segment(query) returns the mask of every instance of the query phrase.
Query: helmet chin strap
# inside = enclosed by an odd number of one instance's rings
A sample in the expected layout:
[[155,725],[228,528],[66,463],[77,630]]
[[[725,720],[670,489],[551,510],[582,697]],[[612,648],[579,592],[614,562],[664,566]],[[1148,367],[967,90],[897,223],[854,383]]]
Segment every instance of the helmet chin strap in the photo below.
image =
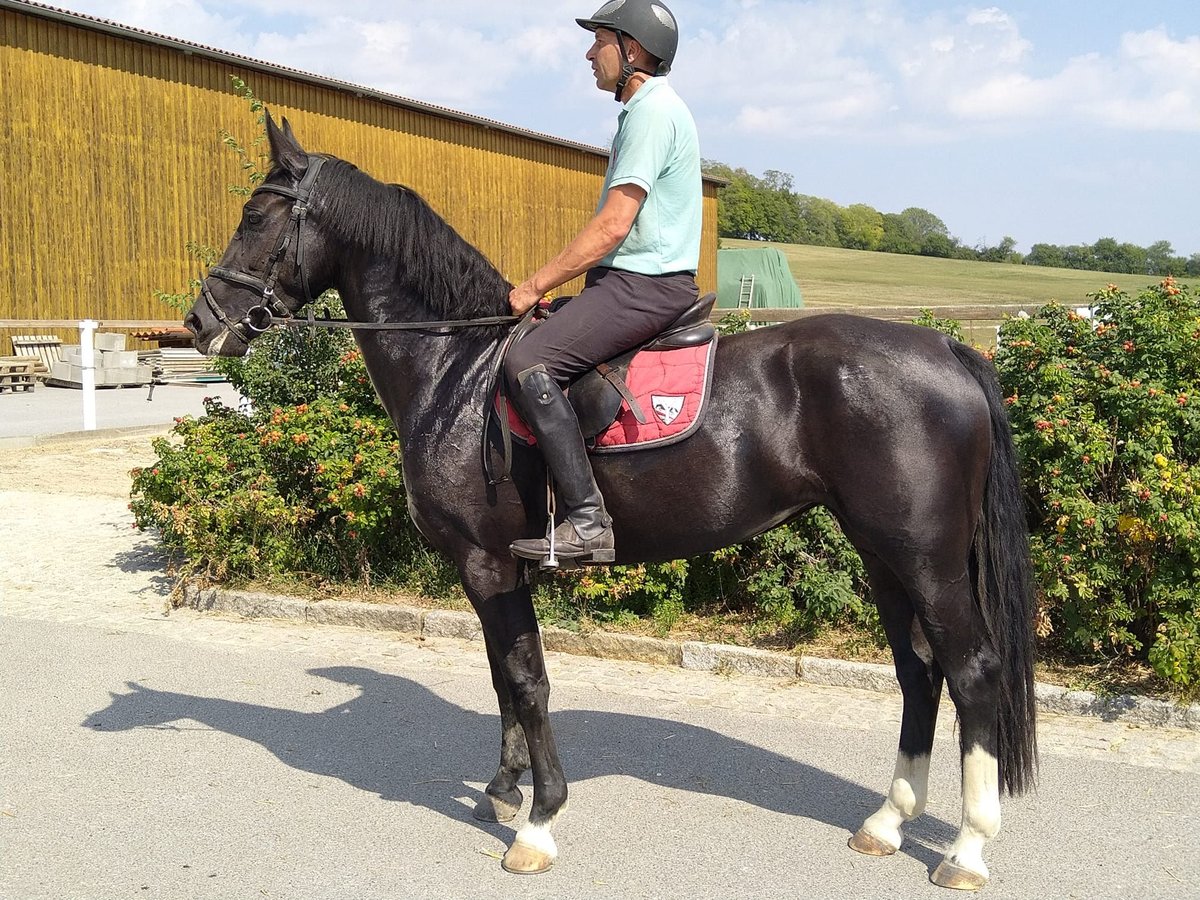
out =
[[653,77],[655,73],[647,70],[634,67],[632,63],[628,61],[628,56],[623,33],[617,30],[616,39],[622,62],[622,71],[615,88],[614,99],[618,102],[622,102],[622,94],[630,78],[638,72]]

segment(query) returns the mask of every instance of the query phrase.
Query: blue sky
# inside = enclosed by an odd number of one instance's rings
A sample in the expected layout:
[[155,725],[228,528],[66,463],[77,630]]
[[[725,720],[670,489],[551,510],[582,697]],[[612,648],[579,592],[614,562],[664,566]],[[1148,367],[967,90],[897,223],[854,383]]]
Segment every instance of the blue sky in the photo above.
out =
[[[1167,239],[1181,256],[1200,252],[1200,20],[1193,0],[1166,2],[1043,0],[979,3],[825,0],[667,0],[681,22],[682,42],[671,79],[698,119],[703,155],[758,174],[769,168],[793,174],[796,190],[847,204],[862,202],[889,213],[915,205],[936,213],[965,244],[995,244],[1009,234],[1024,251],[1034,242],[1090,243],[1103,236],[1144,245]],[[64,0],[64,8],[587,143],[606,145],[615,127],[616,103],[595,89],[584,55],[591,41],[572,19],[591,14],[602,0],[340,0]]]

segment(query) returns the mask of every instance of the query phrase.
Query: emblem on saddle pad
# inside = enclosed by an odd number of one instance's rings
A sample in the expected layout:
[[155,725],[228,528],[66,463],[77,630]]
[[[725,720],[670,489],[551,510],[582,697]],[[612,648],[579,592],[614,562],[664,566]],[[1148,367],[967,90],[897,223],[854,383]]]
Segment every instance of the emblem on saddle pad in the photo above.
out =
[[670,425],[679,415],[683,408],[685,397],[681,395],[675,396],[652,394],[651,401],[654,412],[664,425]]

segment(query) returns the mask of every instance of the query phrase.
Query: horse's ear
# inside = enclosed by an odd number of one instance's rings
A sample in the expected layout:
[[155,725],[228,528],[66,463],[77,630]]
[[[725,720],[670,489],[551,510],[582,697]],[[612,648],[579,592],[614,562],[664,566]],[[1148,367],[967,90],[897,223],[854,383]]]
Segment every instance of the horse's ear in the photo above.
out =
[[283,120],[284,126],[282,130],[276,125],[268,110],[265,117],[268,141],[271,149],[271,157],[274,164],[286,170],[296,179],[300,179],[308,167],[308,155],[295,138],[286,119]]

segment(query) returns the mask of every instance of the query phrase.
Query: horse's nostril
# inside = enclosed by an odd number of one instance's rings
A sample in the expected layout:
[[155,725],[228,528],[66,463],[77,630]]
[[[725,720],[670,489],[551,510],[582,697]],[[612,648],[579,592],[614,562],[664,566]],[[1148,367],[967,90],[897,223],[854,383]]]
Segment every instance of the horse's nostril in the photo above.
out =
[[199,333],[200,324],[199,317],[193,312],[189,312],[184,318],[183,325],[195,334]]

